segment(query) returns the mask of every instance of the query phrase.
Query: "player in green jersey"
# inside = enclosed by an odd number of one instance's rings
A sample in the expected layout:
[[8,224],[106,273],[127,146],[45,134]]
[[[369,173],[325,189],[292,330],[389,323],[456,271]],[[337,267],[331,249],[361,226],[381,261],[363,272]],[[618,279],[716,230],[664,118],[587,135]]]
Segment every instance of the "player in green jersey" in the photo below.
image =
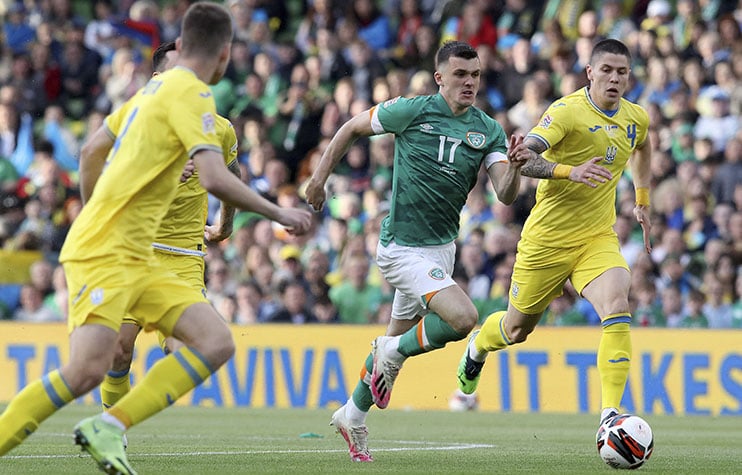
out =
[[[649,229],[650,144],[648,138],[649,119],[646,110],[622,97],[628,86],[631,60],[629,51],[623,43],[610,39],[599,42],[594,48],[586,70],[590,85],[555,101],[544,114],[538,125],[531,130],[523,144],[536,159],[541,153],[549,162],[530,160],[522,170],[523,175],[557,179],[540,181],[537,189],[536,204],[526,221],[518,246],[507,311],[490,314],[479,332],[473,335],[460,362],[457,375],[459,388],[470,395],[478,385],[483,364],[488,353],[524,341],[534,329],[550,302],[561,294],[565,282],[568,278],[576,290],[594,306],[602,321],[602,334],[597,353],[597,363],[601,384],[601,421],[618,412],[629,371],[631,356],[629,292],[630,274],[613,228],[616,220],[616,189],[625,167],[630,164],[636,195],[635,217],[643,229],[646,252],[650,252]],[[591,187],[568,182],[586,159],[600,167],[585,176],[596,181]]]
[[355,140],[361,137],[387,133],[395,133],[394,171],[390,212],[383,222],[376,260],[383,275],[395,289],[392,316],[386,335],[376,338],[362,371],[362,377],[348,402],[333,414],[331,423],[348,443],[351,460],[367,462],[372,461],[367,445],[366,415],[373,403],[383,409],[388,405],[394,381],[406,358],[441,348],[447,343],[465,338],[477,322],[478,314],[471,300],[452,278],[456,240],[459,229],[459,216],[468,194],[476,182],[480,167],[484,164],[499,199],[508,204],[514,200],[519,190],[520,168],[529,156],[520,139],[510,138],[510,153],[505,133],[497,122],[473,105],[479,88],[481,68],[477,53],[469,44],[450,41],[437,51],[435,79],[440,91],[435,95],[392,99],[359,114],[343,125],[332,139],[306,188],[306,201],[317,210],[322,208],[326,198],[325,183],[333,169]]

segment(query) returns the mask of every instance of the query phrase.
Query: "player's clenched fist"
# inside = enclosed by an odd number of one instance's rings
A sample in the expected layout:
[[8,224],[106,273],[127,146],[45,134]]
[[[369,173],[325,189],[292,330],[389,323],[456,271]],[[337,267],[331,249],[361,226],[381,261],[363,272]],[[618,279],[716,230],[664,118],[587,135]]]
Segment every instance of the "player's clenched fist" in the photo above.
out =
[[308,181],[305,193],[307,202],[314,210],[318,211],[322,209],[326,198],[325,184],[312,178]]
[[312,218],[312,213],[308,210],[296,208],[284,208],[276,220],[278,222],[284,226],[290,234],[298,235],[306,233],[311,226]]

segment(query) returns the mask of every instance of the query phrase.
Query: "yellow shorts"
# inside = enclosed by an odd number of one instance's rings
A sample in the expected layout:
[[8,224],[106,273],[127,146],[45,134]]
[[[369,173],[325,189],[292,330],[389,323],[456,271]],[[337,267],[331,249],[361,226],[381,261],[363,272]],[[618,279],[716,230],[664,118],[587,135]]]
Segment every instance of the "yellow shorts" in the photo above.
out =
[[[156,250],[154,252],[156,258],[162,265],[175,274],[178,278],[206,296],[206,291],[204,281],[205,264],[203,258],[198,256],[178,255]],[[142,326],[138,319],[134,317],[131,313],[127,313],[123,319],[123,323],[130,323]]]
[[118,331],[125,315],[130,315],[134,321],[148,331],[158,329],[169,336],[183,311],[189,306],[196,303],[208,303],[204,293],[164,266],[160,259],[142,259],[109,256],[85,261],[71,261],[63,263],[69,290],[69,332],[85,324],[95,323],[104,325]]
[[522,238],[518,245],[509,297],[511,305],[524,314],[539,314],[547,308],[551,301],[562,294],[565,282],[568,278],[579,294],[593,280],[609,269],[619,267],[630,270],[620,251],[620,246],[615,234],[608,234],[596,238],[582,245],[570,248],[566,247],[547,247],[533,243],[526,238]]

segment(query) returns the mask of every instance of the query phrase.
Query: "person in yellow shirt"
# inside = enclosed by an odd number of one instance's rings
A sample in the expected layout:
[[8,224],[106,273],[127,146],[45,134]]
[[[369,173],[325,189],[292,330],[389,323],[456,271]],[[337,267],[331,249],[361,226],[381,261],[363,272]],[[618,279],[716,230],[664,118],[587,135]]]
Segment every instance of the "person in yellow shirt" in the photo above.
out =
[[[129,112],[100,173],[81,168],[82,190],[94,190],[71,228],[60,255],[70,289],[69,306],[70,353],[67,363],[25,387],[10,403],[0,417],[0,457],[19,444],[37,429],[39,424],[63,406],[97,386],[111,367],[124,314],[131,314],[147,331],[156,329],[183,342],[184,346],[157,362],[135,388],[105,412],[83,420],[74,427],[75,440],[106,473],[136,474],[128,461],[122,439],[125,430],[161,411],[213,373],[235,353],[230,329],[202,293],[169,270],[154,255],[152,242],[177,192],[178,180],[189,157],[193,159],[202,186],[216,197],[236,207],[251,210],[283,225],[292,233],[304,233],[311,225],[311,213],[305,209],[278,207],[251,190],[225,167],[221,141],[216,129],[216,105],[208,86],[222,78],[230,58],[232,20],[225,7],[209,2],[197,2],[187,9],[176,48],[180,53],[174,68],[150,80],[130,101]],[[99,151],[98,141],[111,138],[94,134],[81,153]]]
[[[601,421],[618,413],[630,366],[631,355],[629,291],[630,285],[629,268],[621,254],[617,236],[613,229],[616,219],[616,189],[625,168],[630,164],[636,197],[634,215],[643,228],[645,251],[650,252],[649,233],[650,227],[649,210],[650,160],[651,148],[648,138],[649,118],[645,109],[622,98],[629,82],[631,56],[626,46],[620,41],[609,39],[596,43],[586,70],[590,85],[553,102],[521,145],[529,149],[533,158],[543,155],[547,162],[531,160],[523,166],[522,175],[550,179],[539,181],[535,205],[526,221],[518,246],[509,295],[508,309],[488,316],[480,331],[472,334],[457,371],[459,389],[470,395],[476,390],[487,353],[524,341],[534,329],[550,302],[562,294],[565,282],[568,278],[578,293],[593,304],[602,321],[602,334],[597,355],[597,363],[602,389]],[[588,159],[595,167],[586,176],[590,187],[574,180],[578,167]]]
[[[235,208],[227,203],[222,203],[219,221],[211,226],[206,226],[208,199],[206,190],[200,185],[197,175],[192,174],[192,163],[188,162],[186,173],[189,179],[182,179],[175,197],[160,225],[153,245],[155,256],[168,268],[199,291],[205,293],[204,278],[204,233],[210,241],[219,241],[228,237],[231,233]],[[130,379],[129,374],[135,342],[141,327],[132,315],[126,315],[119,333],[119,349],[115,356],[111,370],[106,375],[100,387],[103,408],[110,408],[130,390]],[[239,178],[240,169],[236,159],[238,146],[236,134],[230,122],[217,114],[216,119],[217,134],[221,139],[222,150],[227,168]],[[101,130],[109,135],[110,141],[100,140],[101,153],[96,153],[95,157],[101,157],[112,148],[128,113],[128,107],[122,107],[106,118]],[[178,56],[174,41],[159,46],[153,54],[153,78],[174,66]],[[182,343],[172,337],[165,338],[162,332],[157,332],[165,354],[179,349]],[[84,154],[82,167],[98,169],[102,163],[90,163],[91,154]],[[88,201],[93,190],[86,186],[83,195],[84,202]]]

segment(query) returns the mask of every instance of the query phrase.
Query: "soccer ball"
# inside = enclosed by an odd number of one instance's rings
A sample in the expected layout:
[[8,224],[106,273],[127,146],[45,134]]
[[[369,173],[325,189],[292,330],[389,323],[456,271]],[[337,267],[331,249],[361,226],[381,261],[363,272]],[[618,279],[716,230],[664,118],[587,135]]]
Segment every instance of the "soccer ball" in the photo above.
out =
[[465,394],[458,389],[449,397],[449,409],[454,412],[472,411],[478,409],[479,403],[478,397],[476,393],[469,395]]
[[638,416],[627,414],[622,414],[613,417],[602,423],[597,433],[596,440],[598,452],[605,463],[616,469],[635,469],[641,467],[651,456],[653,449],[653,436],[651,428],[648,423]]

